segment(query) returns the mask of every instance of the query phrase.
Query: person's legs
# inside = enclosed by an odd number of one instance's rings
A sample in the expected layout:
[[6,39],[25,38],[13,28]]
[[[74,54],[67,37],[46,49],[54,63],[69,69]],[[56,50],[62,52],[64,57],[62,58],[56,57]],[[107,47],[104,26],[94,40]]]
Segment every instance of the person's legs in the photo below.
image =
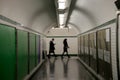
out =
[[61,58],[63,58],[65,52],[63,51]]
[[51,51],[49,51],[48,58],[50,58],[50,55]]
[[56,57],[54,50],[53,53],[54,57]]
[[66,49],[66,54],[68,57],[69,59],[70,57],[70,55],[68,55],[68,51]]

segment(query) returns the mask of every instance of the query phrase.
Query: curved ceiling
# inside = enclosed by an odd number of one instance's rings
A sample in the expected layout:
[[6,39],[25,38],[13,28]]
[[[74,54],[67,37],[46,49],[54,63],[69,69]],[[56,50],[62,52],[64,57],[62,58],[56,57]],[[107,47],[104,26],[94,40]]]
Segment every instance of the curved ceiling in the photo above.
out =
[[55,4],[54,0],[0,0],[0,15],[4,16],[23,25],[26,27],[33,29],[42,33],[43,33],[43,31],[47,26],[48,28],[51,24],[55,23],[56,25],[56,13]]
[[[55,1],[53,0],[0,0],[0,15],[2,15],[15,21],[21,24],[22,24],[27,27],[33,29],[42,33],[44,33],[45,30],[50,29],[50,27],[56,25],[57,23],[57,19],[55,5]],[[67,26],[72,25],[76,26],[76,29],[78,29],[80,33],[95,27],[113,19],[117,16],[115,14],[117,10],[117,9],[114,3],[117,0],[72,0],[67,21]]]
[[71,4],[69,20],[68,21],[69,23],[73,23],[78,26],[81,31],[82,32],[83,32],[90,29],[102,24],[115,18],[116,17],[115,13],[116,14],[117,9],[114,3],[116,0],[73,0],[72,4]]

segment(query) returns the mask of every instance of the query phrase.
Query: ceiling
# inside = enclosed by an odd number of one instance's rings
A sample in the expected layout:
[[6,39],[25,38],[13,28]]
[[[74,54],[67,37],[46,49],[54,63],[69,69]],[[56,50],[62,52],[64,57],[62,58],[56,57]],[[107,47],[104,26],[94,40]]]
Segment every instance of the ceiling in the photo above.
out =
[[116,17],[116,13],[117,9],[114,3],[115,0],[73,0],[72,5],[71,3],[71,8],[69,9],[71,9],[68,23],[72,23],[76,25],[78,28],[79,26],[80,31],[83,32],[90,29],[100,25],[115,18]]
[[16,21],[24,26],[40,32],[41,32],[42,34],[45,29],[53,24],[56,24],[56,13],[54,0],[0,0],[0,15],[2,15],[12,20]]
[[[54,0],[0,0],[0,15],[2,15],[12,20],[16,21],[21,24],[29,28],[40,32],[43,33],[47,30],[48,30],[52,27],[57,25],[57,12],[55,2]],[[95,27],[113,19],[116,17],[116,13],[117,9],[114,3],[117,0],[72,0],[71,4],[69,8],[69,13],[67,17],[67,24],[68,26],[71,25],[77,29],[80,33]]]

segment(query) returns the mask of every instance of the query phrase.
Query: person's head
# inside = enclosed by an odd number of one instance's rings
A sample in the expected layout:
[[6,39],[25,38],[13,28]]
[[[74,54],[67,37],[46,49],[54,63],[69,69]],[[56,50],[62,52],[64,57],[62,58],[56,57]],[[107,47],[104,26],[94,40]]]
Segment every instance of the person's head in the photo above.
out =
[[52,41],[54,41],[54,38],[52,38]]
[[64,40],[65,41],[67,41],[66,37]]

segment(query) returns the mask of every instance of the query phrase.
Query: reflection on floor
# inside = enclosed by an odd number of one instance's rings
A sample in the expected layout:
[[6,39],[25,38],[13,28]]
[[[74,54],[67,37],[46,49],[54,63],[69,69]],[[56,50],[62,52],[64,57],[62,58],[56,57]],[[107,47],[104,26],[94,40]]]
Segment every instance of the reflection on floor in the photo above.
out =
[[70,58],[66,57],[62,59],[59,57],[56,58],[58,59],[52,58],[50,58],[47,62],[42,65],[42,66],[30,80],[95,80],[94,78],[82,65],[76,58]]

